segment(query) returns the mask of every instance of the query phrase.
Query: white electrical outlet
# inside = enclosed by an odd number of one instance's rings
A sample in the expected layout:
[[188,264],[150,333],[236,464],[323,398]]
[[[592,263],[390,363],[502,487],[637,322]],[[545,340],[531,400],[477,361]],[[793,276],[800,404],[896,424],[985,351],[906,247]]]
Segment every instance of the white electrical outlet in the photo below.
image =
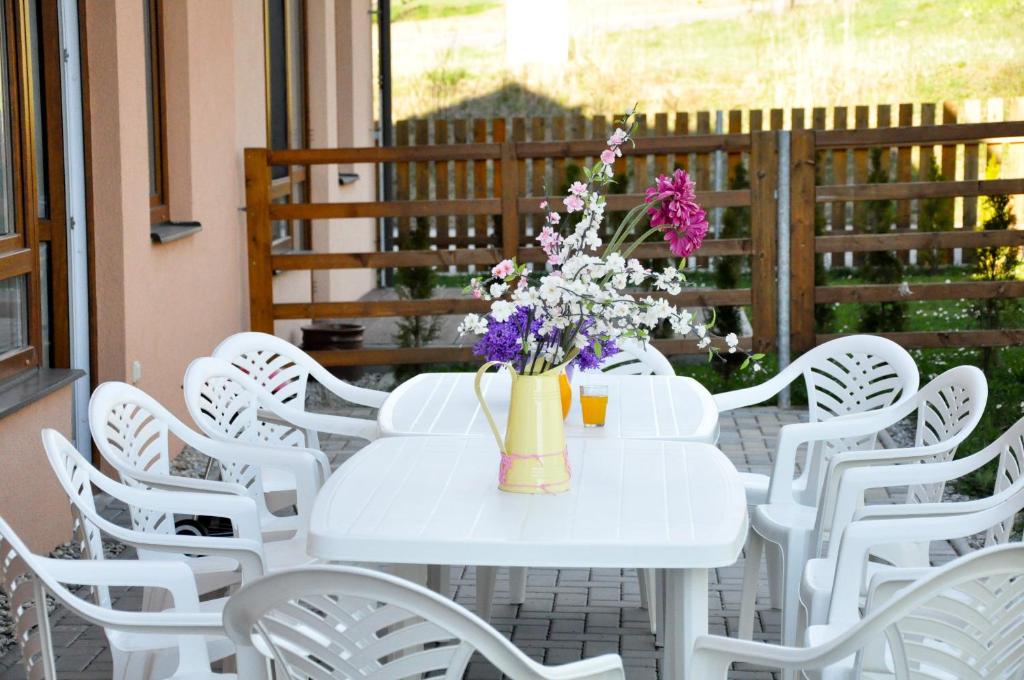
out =
[[142,365],[140,361],[136,360],[137,361],[133,361],[131,368],[131,382],[133,385],[137,385],[141,379],[142,373]]

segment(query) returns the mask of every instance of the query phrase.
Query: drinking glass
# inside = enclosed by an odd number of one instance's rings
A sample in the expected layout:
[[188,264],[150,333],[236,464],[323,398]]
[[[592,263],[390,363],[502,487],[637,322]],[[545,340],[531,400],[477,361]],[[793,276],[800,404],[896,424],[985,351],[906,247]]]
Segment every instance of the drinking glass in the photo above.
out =
[[583,422],[585,427],[604,427],[608,400],[608,385],[582,385],[580,389],[580,400]]

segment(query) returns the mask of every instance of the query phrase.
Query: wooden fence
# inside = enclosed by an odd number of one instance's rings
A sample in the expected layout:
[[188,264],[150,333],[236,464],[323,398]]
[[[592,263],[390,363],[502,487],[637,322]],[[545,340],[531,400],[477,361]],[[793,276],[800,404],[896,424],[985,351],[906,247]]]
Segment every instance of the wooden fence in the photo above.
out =
[[[490,266],[508,256],[523,262],[543,262],[545,257],[532,242],[543,212],[538,201],[561,188],[549,182],[564,176],[566,165],[594,159],[605,146],[603,139],[523,141],[508,138],[499,119],[494,141],[373,148],[288,150],[246,149],[245,160],[252,329],[273,332],[274,320],[442,315],[486,311],[488,303],[467,298],[354,302],[274,302],[272,280],[274,271],[369,268]],[[1024,245],[1024,232],[977,232],[970,228],[944,233],[915,233],[899,230],[885,235],[852,233],[848,223],[857,221],[857,210],[846,207],[870,199],[894,199],[902,206],[928,197],[975,197],[990,194],[1024,194],[1024,179],[917,181],[898,171],[909,148],[919,157],[952,148],[961,158],[973,147],[993,154],[999,144],[1024,141],[1024,122],[1010,122],[847,130],[792,130],[790,143],[791,165],[782,169],[790,178],[792,291],[790,301],[793,348],[799,352],[828,337],[814,333],[814,303],[1021,296],[1024,284],[977,282],[914,285],[910,297],[898,285],[814,287],[814,253]],[[706,240],[701,256],[749,256],[752,287],[726,290],[690,289],[669,298],[677,305],[743,305],[751,308],[752,335],[742,341],[764,352],[775,346],[777,335],[777,192],[779,185],[779,133],[767,129],[717,134],[653,135],[639,137],[634,148],[626,148],[615,171],[630,170],[625,192],[608,196],[609,211],[626,211],[643,199],[642,188],[655,175],[679,166],[688,167],[698,180],[698,200],[707,208],[747,208],[750,212],[750,237]],[[418,218],[435,219],[431,249],[354,253],[308,252],[277,254],[271,252],[271,223],[276,220],[335,220],[360,217],[395,218],[400,229]],[[416,190],[388,202],[274,204],[269,192],[272,165],[301,166],[338,163],[395,163],[399,188],[408,180]],[[419,348],[369,349],[318,353],[318,359],[329,365],[453,362],[474,360],[469,347],[436,346]],[[1024,330],[939,333],[905,333],[896,335],[905,346],[990,346],[1024,342]],[[887,148],[896,165],[896,182],[869,185],[855,160],[873,148]],[[717,156],[733,167],[748,168],[749,188],[710,190],[701,173]],[[816,203],[843,215],[831,235],[815,236]],[[697,351],[693,340],[659,340],[656,345],[671,354]],[[640,258],[668,257],[667,246],[653,242],[636,251]],[[856,183],[849,183],[843,173],[853,167]],[[337,220],[327,228],[345,228]],[[477,241],[477,229],[488,237]]]

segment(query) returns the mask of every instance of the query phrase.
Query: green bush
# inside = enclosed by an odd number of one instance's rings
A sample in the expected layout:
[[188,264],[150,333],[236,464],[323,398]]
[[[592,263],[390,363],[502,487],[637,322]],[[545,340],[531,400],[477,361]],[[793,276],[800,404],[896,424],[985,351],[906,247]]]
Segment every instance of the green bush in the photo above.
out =
[[[906,328],[907,303],[901,301],[891,301],[864,305],[858,329],[864,332],[902,331]],[[862,268],[863,277],[868,283],[882,284],[901,283],[904,277],[903,265],[895,251],[874,251],[866,254]],[[866,200],[863,211],[864,229],[868,233],[885,234],[891,232],[896,207],[892,200]],[[871,150],[868,184],[889,183],[889,158],[887,149],[876,148]]]
[[[430,299],[438,283],[438,275],[434,267],[396,268],[393,281],[394,288],[399,298],[404,300],[421,299]],[[427,345],[439,336],[441,328],[441,319],[436,316],[412,316],[401,318],[397,323],[397,331],[393,337],[396,343],[401,347],[422,347]],[[401,250],[424,250],[429,249],[431,242],[429,227],[423,219],[416,218],[408,231],[401,231],[398,241]],[[425,367],[420,364],[400,364],[395,366],[395,378],[400,382],[423,371]]]
[[[1008,281],[1017,279],[1021,262],[1018,247],[989,247],[978,249],[973,279],[987,281]],[[1012,229],[1015,222],[1010,196],[1005,195],[985,196],[982,205],[982,231],[998,231]],[[1006,316],[1020,306],[1017,298],[993,298],[975,301],[971,308],[983,329],[998,329],[1004,327]],[[988,376],[998,363],[998,355],[995,348],[987,347],[982,349],[982,368]],[[994,157],[990,157],[986,177],[992,179],[999,177],[999,165]]]
[[[744,257],[737,255],[718,257],[714,259],[714,282],[717,289],[734,289],[739,287],[743,271]],[[729,207],[722,212],[720,238],[742,238],[750,235],[750,207]],[[742,335],[742,308],[737,306],[720,306],[715,309],[716,317],[715,332],[722,336],[732,333]],[[723,359],[712,362],[716,369],[727,379],[734,373],[742,362],[740,355],[723,355]],[[742,162],[737,165],[729,183],[729,189],[734,190],[748,189],[750,185],[746,168]]]
[[[918,230],[924,232],[933,232],[948,231],[953,229],[954,215],[954,198],[924,198],[919,201]],[[918,250],[918,260],[920,265],[928,268],[930,273],[937,273],[944,252],[936,248]],[[923,168],[921,173],[926,175],[927,181],[946,181],[933,155],[930,166],[925,173]]]

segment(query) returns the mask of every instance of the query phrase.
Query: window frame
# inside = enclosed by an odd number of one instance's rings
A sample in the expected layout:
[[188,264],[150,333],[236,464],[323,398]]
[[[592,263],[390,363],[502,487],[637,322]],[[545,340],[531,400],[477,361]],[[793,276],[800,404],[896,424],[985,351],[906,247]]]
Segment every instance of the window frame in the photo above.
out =
[[[286,127],[288,139],[288,148],[308,148],[309,131],[308,80],[308,40],[306,5],[300,0],[264,0],[265,94],[267,148],[274,149],[272,112],[274,95],[272,88],[271,65],[271,21],[270,2],[280,1],[282,8],[285,67]],[[271,180],[270,197],[271,202],[301,203],[310,201],[309,166],[303,165],[289,166],[287,175]],[[289,220],[286,235],[272,240],[272,252],[279,253],[308,248],[311,241],[311,226],[309,220]],[[294,79],[296,74],[300,80],[302,98],[301,119],[299,126],[301,140],[291,139],[298,105],[294,96]],[[296,29],[301,40],[300,64],[296,66],[293,39]],[[299,27],[292,26],[294,7]]]
[[[63,133],[61,106],[60,63],[57,8],[55,3],[39,2],[35,4],[37,33],[31,27],[29,0],[17,0],[4,4],[3,29],[6,33],[9,110],[11,135],[13,232],[0,238],[0,280],[26,276],[27,345],[0,355],[0,381],[48,363],[54,368],[67,368],[70,363],[66,244],[66,201],[64,180]],[[42,128],[37,132],[45,136],[46,178],[49,188],[48,215],[40,217],[36,167],[36,95],[33,77],[33,50],[37,50],[40,84],[46,105],[41,113]],[[48,268],[50,357],[44,357],[42,289],[40,254],[43,241],[48,244],[50,263]]]
[[169,221],[169,195],[166,123],[167,119],[165,78],[163,17],[161,11],[162,5],[159,0],[145,0],[144,12],[148,12],[149,19],[148,34],[144,36],[146,45],[149,51],[150,85],[146,93],[147,100],[152,100],[152,114],[147,116],[147,125],[152,128],[154,158],[150,160],[150,165],[156,172],[155,182],[151,178],[151,185],[156,184],[156,193],[150,193],[150,224],[156,224]]

